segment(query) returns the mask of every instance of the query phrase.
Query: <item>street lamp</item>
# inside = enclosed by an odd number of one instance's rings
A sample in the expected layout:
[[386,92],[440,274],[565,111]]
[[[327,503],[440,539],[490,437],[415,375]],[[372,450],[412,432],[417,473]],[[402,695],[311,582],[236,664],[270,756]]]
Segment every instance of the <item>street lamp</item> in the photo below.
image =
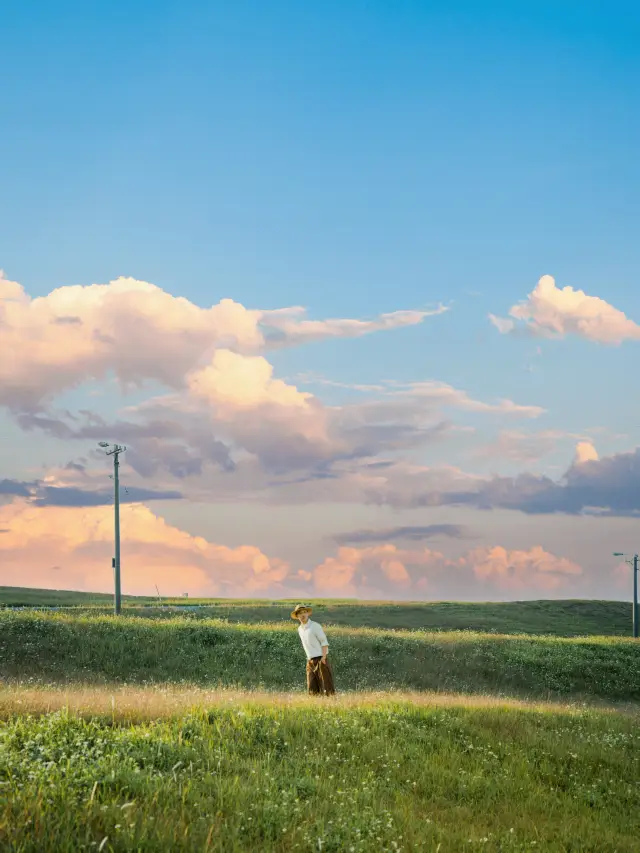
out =
[[638,554],[630,555],[618,552],[614,552],[613,556],[626,558],[624,561],[633,567],[634,580],[633,587],[633,637],[638,639],[640,625],[638,605],[638,568],[639,558]]
[[115,555],[112,562],[114,573],[115,594],[114,599],[114,608],[116,616],[121,613],[121,586],[120,563],[120,512],[119,489],[119,454],[126,451],[126,447],[115,444],[111,445],[107,442],[101,441],[97,445],[105,450],[111,446],[111,450],[107,450],[107,456],[113,456],[114,462],[114,484],[115,536]]

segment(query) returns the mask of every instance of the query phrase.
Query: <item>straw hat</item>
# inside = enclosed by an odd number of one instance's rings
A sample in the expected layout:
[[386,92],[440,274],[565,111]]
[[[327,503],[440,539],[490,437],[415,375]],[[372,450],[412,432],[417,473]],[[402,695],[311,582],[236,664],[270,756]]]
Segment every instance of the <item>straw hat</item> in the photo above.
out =
[[298,604],[292,612],[290,617],[293,619],[297,619],[300,612],[303,611],[307,611],[310,615],[312,612],[312,606],[303,604]]

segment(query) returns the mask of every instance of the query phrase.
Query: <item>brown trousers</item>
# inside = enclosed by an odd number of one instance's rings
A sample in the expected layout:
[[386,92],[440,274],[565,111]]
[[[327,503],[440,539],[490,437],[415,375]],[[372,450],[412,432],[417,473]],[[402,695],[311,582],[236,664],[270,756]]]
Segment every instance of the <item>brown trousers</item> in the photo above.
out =
[[307,687],[309,695],[335,695],[335,689],[332,670],[328,661],[323,664],[321,656],[310,659],[307,663],[306,673],[307,679]]

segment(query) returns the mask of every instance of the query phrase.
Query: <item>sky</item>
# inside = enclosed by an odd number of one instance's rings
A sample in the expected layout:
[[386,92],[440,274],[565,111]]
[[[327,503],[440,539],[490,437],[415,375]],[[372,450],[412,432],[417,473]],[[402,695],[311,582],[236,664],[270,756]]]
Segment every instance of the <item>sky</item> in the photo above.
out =
[[612,553],[638,550],[640,506],[640,404],[633,385],[640,366],[640,111],[640,11],[634,3],[563,0],[532,2],[271,2],[30,2],[1,5],[0,112],[0,584],[111,591],[114,516],[111,462],[96,442],[122,443],[122,592],[170,595],[423,600],[630,599],[632,570]]

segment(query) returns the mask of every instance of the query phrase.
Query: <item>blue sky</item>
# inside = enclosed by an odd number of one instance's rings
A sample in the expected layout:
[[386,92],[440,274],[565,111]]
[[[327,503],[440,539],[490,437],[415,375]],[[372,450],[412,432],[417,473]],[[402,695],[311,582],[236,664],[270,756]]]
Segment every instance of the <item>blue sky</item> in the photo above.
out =
[[[601,428],[596,446],[601,456],[633,450],[638,442],[638,406],[629,382],[639,369],[637,340],[610,347],[568,335],[559,341],[499,335],[487,314],[504,315],[531,292],[542,275],[600,298],[640,323],[639,161],[640,13],[636,4],[583,2],[489,3],[368,2],[326,3],[72,2],[6,4],[0,12],[3,66],[0,90],[0,267],[34,298],[71,284],[105,283],[129,275],[207,308],[227,296],[251,309],[304,305],[312,318],[368,318],[397,310],[450,306],[448,313],[393,332],[309,344],[268,354],[277,376],[321,396],[326,405],[340,405],[349,395],[327,386],[305,385],[299,376],[312,373],[345,383],[440,381],[482,400],[508,399],[548,410],[541,418],[512,427],[523,431],[560,430],[574,435]],[[0,456],[8,475],[18,478],[21,467],[67,462],[61,443],[17,428],[12,413],[0,414],[12,444]],[[454,444],[421,455],[430,466],[438,461],[478,474],[515,474],[523,466],[513,461],[474,462],[471,446]],[[575,441],[569,439],[526,470],[559,474],[570,464]],[[476,425],[479,442],[501,427],[501,415],[484,420],[462,413],[456,423]],[[109,413],[121,400],[111,385],[90,407]],[[83,389],[66,391],[57,404],[82,409]]]

